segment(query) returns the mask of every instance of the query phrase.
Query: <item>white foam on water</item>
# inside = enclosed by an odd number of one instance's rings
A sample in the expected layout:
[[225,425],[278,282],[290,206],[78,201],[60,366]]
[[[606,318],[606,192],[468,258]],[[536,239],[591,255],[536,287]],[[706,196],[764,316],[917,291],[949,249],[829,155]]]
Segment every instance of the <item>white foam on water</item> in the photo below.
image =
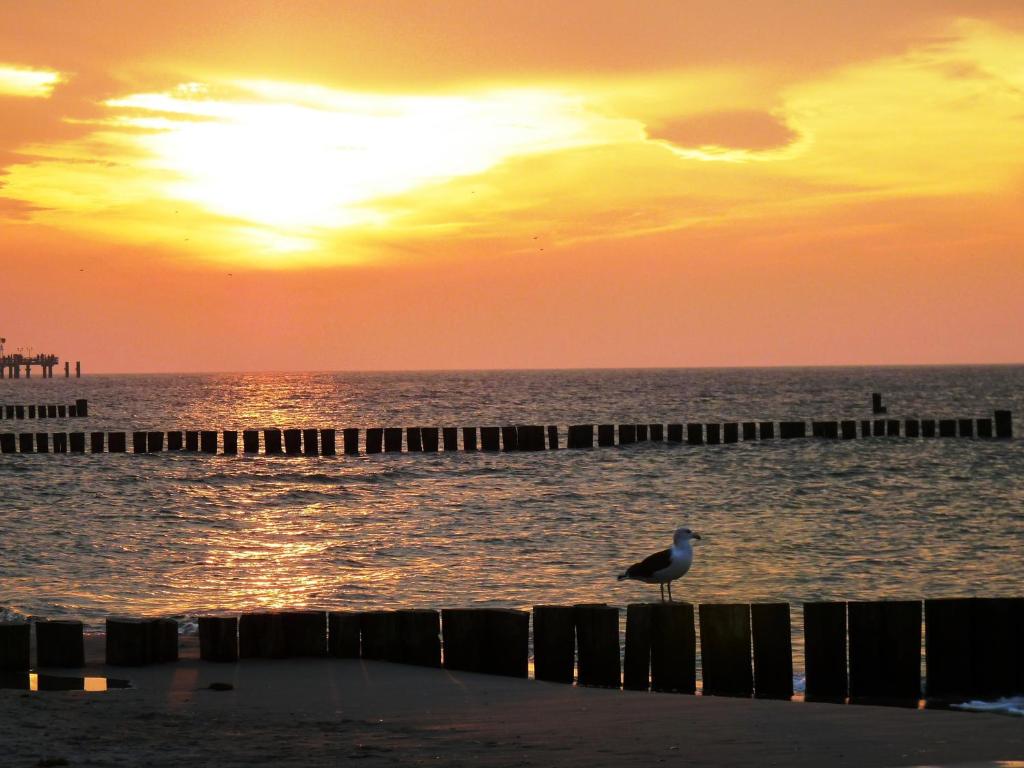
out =
[[1024,695],[1006,697],[991,701],[974,700],[950,705],[951,708],[969,711],[997,713],[1020,717],[1024,717]]
[[0,623],[9,622],[17,622],[26,621],[28,617],[11,608],[0,606]]

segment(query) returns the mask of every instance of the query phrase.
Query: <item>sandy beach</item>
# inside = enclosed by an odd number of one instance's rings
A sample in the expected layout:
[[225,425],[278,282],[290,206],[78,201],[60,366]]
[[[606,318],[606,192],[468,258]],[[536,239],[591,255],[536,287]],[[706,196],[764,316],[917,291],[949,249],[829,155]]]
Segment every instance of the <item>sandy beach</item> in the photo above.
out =
[[[135,669],[103,667],[101,645],[91,637],[85,674],[131,679],[133,688],[102,693],[0,691],[2,765],[176,766],[333,765],[345,759],[360,759],[364,765],[583,766],[623,765],[738,766],[908,766],[973,764],[1024,757],[1024,727],[1019,719],[986,714],[751,700],[599,690],[373,662],[308,659],[217,664],[198,661],[194,642],[185,642],[180,663]],[[229,683],[232,691],[209,690],[210,683]]]

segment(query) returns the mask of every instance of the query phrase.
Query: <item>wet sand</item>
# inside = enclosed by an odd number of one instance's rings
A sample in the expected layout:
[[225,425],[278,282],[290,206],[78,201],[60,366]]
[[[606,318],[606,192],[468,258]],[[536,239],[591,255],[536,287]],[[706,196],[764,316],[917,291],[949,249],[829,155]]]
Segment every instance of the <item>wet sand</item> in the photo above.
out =
[[[599,690],[382,663],[338,660],[244,661],[234,665],[197,662],[194,642],[187,643],[180,663],[135,669],[88,664],[84,673],[131,679],[133,689],[101,693],[0,691],[0,764],[14,766],[57,764],[101,766],[325,766],[356,758],[363,765],[584,766],[667,765],[696,766],[904,766],[961,764],[1024,757],[1024,724],[1020,719],[995,715],[864,706],[847,706]],[[89,659],[102,658],[102,650],[93,639],[88,648]],[[230,683],[233,691],[208,690],[214,682]],[[76,674],[68,670],[50,670],[54,674]]]

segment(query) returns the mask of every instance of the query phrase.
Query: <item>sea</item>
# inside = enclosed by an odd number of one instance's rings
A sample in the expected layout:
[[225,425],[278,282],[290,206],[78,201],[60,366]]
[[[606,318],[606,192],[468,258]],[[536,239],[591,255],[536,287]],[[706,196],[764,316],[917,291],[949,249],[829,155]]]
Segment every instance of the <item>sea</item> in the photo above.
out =
[[658,587],[616,579],[626,566],[670,544],[674,528],[686,525],[700,534],[692,569],[673,588],[675,599],[696,602],[786,601],[792,604],[797,668],[802,664],[800,606],[805,601],[1020,595],[1024,541],[1024,366],[878,367],[120,375],[0,381],[0,404],[89,402],[88,418],[0,423],[0,431],[338,428],[353,427],[559,425],[563,447],[567,425],[871,418],[871,392],[882,392],[889,419],[990,417],[995,409],[1011,409],[1017,418],[1014,440],[877,438],[850,440],[780,440],[697,446],[647,442],[623,447],[519,453],[452,452],[322,457],[213,456],[184,453],[0,455],[0,617],[78,618],[97,630],[108,615],[174,616],[191,632],[200,613],[291,607],[362,610],[412,607],[529,606],[597,602],[619,605],[658,598]]

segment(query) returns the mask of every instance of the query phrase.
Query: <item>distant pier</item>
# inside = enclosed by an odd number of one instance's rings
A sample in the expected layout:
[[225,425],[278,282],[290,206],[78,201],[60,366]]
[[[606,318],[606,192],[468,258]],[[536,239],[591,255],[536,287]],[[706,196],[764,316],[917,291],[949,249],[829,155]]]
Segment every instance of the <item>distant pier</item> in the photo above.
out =
[[[0,355],[0,378],[21,379],[22,369],[26,378],[31,378],[33,366],[40,369],[42,378],[54,378],[54,369],[61,362],[58,356],[50,354],[42,354],[30,356],[20,354]],[[71,378],[70,362],[64,362],[64,378]],[[75,378],[81,378],[81,361],[75,361]]]

